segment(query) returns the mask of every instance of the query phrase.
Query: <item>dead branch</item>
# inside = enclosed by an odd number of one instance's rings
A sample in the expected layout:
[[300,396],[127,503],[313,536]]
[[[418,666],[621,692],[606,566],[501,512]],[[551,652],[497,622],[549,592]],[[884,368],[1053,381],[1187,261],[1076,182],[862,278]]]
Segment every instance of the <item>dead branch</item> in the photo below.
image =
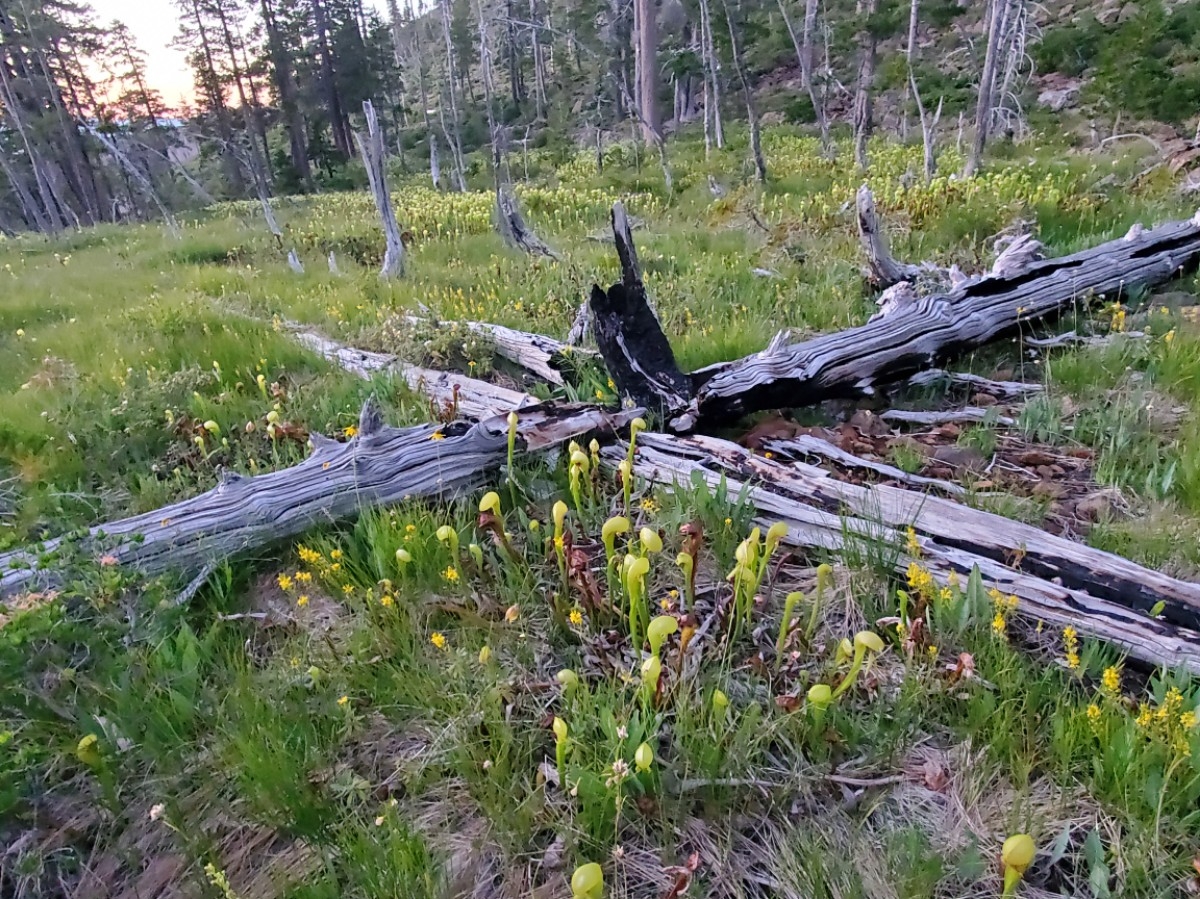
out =
[[[0,553],[0,597],[56,587],[73,560],[97,560],[102,554],[107,562],[149,577],[171,572],[190,575],[242,553],[300,534],[319,523],[349,518],[364,510],[414,498],[450,499],[486,485],[507,456],[508,415],[494,415],[475,424],[424,425],[400,429],[383,426],[375,403],[368,401],[363,407],[356,436],[345,444],[314,434],[312,455],[298,466],[253,477],[226,473],[218,486],[202,494],[149,513],[99,525],[78,538],[50,540],[38,546]],[[523,451],[534,452],[591,435],[610,436],[626,424],[637,412],[609,413],[593,407],[545,405],[518,410],[518,438]]]
[[[943,580],[953,572],[964,580],[977,565],[986,583],[1018,598],[1017,616],[1054,627],[1074,626],[1081,635],[1107,641],[1145,663],[1200,672],[1200,585],[1180,581],[1118,557],[1005,518],[924,493],[886,485],[867,487],[842,482],[804,465],[787,465],[755,455],[731,442],[703,436],[682,437],[648,433],[640,436],[634,471],[644,479],[669,488],[677,484],[692,486],[696,477],[714,489],[721,484],[733,495],[744,495],[758,510],[763,527],[780,520],[790,527],[785,543],[804,549],[835,552],[870,545],[902,575],[912,560],[904,553],[906,527],[912,525],[919,539],[922,564]],[[624,456],[619,447],[604,451],[614,466]],[[1020,555],[1019,562],[1012,562],[1014,550]]]

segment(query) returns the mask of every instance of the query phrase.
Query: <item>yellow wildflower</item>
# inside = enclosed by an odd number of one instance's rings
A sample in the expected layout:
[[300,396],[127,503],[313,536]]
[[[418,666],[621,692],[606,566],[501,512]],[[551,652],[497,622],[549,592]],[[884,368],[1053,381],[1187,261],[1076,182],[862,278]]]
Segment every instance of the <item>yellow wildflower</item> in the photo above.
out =
[[348,438],[352,438],[356,436],[358,432],[357,426],[351,425],[343,428],[343,435]]
[[342,695],[337,701],[339,706],[344,706],[348,705],[349,701],[349,697],[346,695]]
[[445,650],[447,647],[447,640],[443,633],[439,632],[434,632],[431,636],[430,640],[433,645],[440,650]]
[[385,607],[391,607],[394,603],[394,598],[391,593],[386,593],[382,595],[380,601],[381,605]]
[[440,441],[445,439],[445,434],[439,430],[431,434],[429,439],[433,441]]
[[330,552],[330,558],[335,561],[340,560],[344,555],[341,549],[335,549]]
[[353,594],[355,589],[353,585],[349,584],[345,584],[342,588],[344,595],[349,596]]
[[286,592],[292,591],[294,584],[293,578],[285,573],[281,573],[277,578],[277,582],[280,588]]
[[309,596],[306,594],[301,594],[297,599],[297,606],[302,608],[306,606],[309,602]]
[[295,574],[295,581],[300,584],[307,584],[311,583],[312,579],[311,573],[307,571],[300,571]]
[[1110,666],[1103,671],[1102,680],[1102,688],[1104,692],[1110,695],[1115,695],[1119,693],[1121,685],[1121,674],[1120,669],[1116,666]]
[[1006,628],[1006,620],[1003,615],[997,612],[993,619],[991,627],[994,634],[1001,639],[1005,639],[1007,635]]
[[914,528],[911,525],[906,528],[906,551],[911,557],[918,558],[921,556],[921,548]]
[[583,617],[581,611],[577,608],[575,608],[570,611],[568,618],[572,626],[578,627],[582,625],[583,621]]
[[1063,639],[1065,658],[1068,669],[1074,671],[1079,669],[1081,662],[1078,650],[1079,645],[1077,631],[1069,625],[1063,629]]
[[298,549],[298,555],[302,562],[311,565],[318,563],[322,557],[318,552],[301,545]]
[[1088,706],[1086,714],[1090,725],[1094,731],[1098,732],[1100,726],[1102,714],[1100,708],[1097,704],[1093,703]]
[[443,573],[443,579],[450,583],[454,583],[458,581],[460,577],[459,573],[454,566],[448,566]]

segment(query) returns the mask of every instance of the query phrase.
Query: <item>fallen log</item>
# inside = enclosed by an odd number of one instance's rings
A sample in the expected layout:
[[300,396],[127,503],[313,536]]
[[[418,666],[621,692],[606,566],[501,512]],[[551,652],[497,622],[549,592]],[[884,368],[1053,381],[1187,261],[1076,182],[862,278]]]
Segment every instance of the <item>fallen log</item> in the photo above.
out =
[[536,405],[537,401],[530,395],[455,373],[424,368],[406,363],[394,355],[369,351],[347,346],[315,332],[293,327],[293,335],[297,342],[321,355],[338,366],[366,380],[382,373],[395,373],[416,393],[426,396],[442,410],[449,410],[452,416],[476,420],[513,410]]
[[966,408],[926,412],[895,409],[883,411],[878,417],[886,421],[931,426],[953,423],[989,422],[1002,427],[1014,427],[1017,422],[1012,417],[999,414],[994,407],[964,407]]
[[944,382],[967,387],[976,391],[1003,399],[1014,399],[1044,391],[1044,386],[1031,382],[1009,381],[997,381],[968,373],[947,371],[940,369],[930,369],[912,376],[908,381],[908,386],[927,386]]
[[866,459],[848,452],[827,441],[814,436],[802,434],[790,439],[767,441],[763,448],[776,455],[792,460],[808,456],[816,456],[827,460],[843,468],[867,470],[886,478],[920,489],[932,489],[954,496],[965,496],[968,492],[966,488],[954,482],[912,474],[885,463]]
[[562,368],[565,361],[571,357],[591,357],[595,355],[593,351],[544,335],[523,331],[492,323],[475,321],[463,321],[439,323],[419,316],[409,315],[404,317],[404,321],[413,326],[426,326],[439,324],[458,325],[483,336],[490,340],[497,355],[528,371],[549,383],[560,386],[564,383]]
[[[401,429],[383,426],[376,405],[368,400],[361,413],[357,434],[345,444],[314,434],[312,455],[297,466],[252,477],[226,473],[217,488],[155,511],[94,527],[80,536],[55,539],[33,548],[0,553],[0,598],[55,588],[73,559],[99,560],[151,577],[173,571],[187,576],[238,554],[300,534],[316,525],[347,518],[367,509],[414,498],[452,498],[487,485],[507,457],[509,425],[507,415],[492,416],[475,424],[423,425]],[[637,415],[637,409],[613,414],[591,406],[546,404],[517,411],[518,444],[526,453],[545,450],[569,440],[611,436]]]
[[[591,301],[600,351],[620,392],[647,408],[666,410],[667,427],[679,433],[723,425],[755,411],[811,405],[829,399],[871,395],[881,385],[903,380],[918,372],[1104,297],[1159,284],[1195,267],[1200,258],[1200,215],[1192,219],[1129,232],[1126,236],[1065,257],[1042,260],[1035,242],[1021,237],[1011,243],[988,275],[961,282],[945,293],[923,296],[909,294],[861,326],[798,341],[783,332],[761,352],[684,376],[677,368],[666,337],[654,316],[641,308],[645,290],[628,289],[626,281],[607,292],[593,286]],[[614,237],[621,260],[631,255],[632,237],[618,228],[614,210]]]
[[[985,581],[1018,598],[1017,615],[1057,627],[1072,625],[1082,635],[1109,642],[1140,661],[1200,673],[1200,585],[1177,580],[1117,556],[1060,538],[1026,525],[945,499],[891,486],[864,487],[842,482],[811,466],[764,459],[730,442],[708,437],[646,433],[639,436],[634,472],[656,485],[694,487],[697,478],[712,489],[723,483],[731,496],[742,495],[757,508],[763,528],[779,520],[790,526],[786,542],[796,547],[836,552],[869,544],[902,575],[912,560],[905,555],[906,529],[912,525],[920,543],[922,564],[944,579],[953,571],[965,579],[977,565]],[[614,464],[625,456],[617,447],[604,451]]]

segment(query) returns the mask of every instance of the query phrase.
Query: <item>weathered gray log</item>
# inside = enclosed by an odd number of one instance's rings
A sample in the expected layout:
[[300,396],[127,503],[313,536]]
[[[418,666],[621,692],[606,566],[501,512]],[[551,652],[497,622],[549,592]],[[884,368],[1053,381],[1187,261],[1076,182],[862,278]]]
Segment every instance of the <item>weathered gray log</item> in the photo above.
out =
[[886,478],[900,482],[919,489],[932,489],[954,496],[964,496],[968,491],[962,485],[949,481],[910,474],[892,465],[860,457],[846,451],[825,440],[809,435],[799,435],[791,439],[766,441],[764,448],[777,456],[792,459],[815,456],[828,460],[843,468],[867,470]]
[[372,102],[366,99],[362,104],[368,130],[366,137],[355,131],[355,139],[362,155],[370,186],[385,234],[386,247],[380,275],[383,279],[403,276],[405,258],[402,237],[391,202],[386,176],[384,143]]
[[403,379],[411,390],[427,397],[442,408],[453,408],[457,417],[476,420],[538,404],[536,399],[527,394],[455,373],[429,369],[409,364],[392,354],[378,353],[347,346],[315,332],[292,324],[293,335],[297,342],[318,353],[340,367],[366,380],[380,373],[394,373]]
[[[363,408],[356,436],[344,444],[314,434],[314,452],[298,466],[253,477],[229,474],[213,490],[152,512],[101,525],[74,539],[54,539],[34,548],[0,553],[0,597],[55,587],[73,558],[100,560],[148,576],[171,572],[188,575],[243,552],[296,535],[316,525],[356,515],[363,510],[412,498],[452,498],[487,485],[507,456],[508,415],[496,415],[476,424],[424,425],[401,429],[382,426],[377,408],[369,401]],[[611,435],[637,415],[635,411],[611,414],[591,406],[555,406],[547,404],[518,411],[518,442],[525,452],[541,451],[571,439]]]
[[524,252],[532,256],[544,256],[558,261],[561,257],[539,237],[527,223],[516,198],[507,187],[501,187],[497,190],[495,212],[497,229],[506,245]]
[[857,217],[860,239],[868,260],[867,278],[876,289],[884,289],[901,282],[914,280],[922,274],[922,268],[917,265],[899,262],[892,255],[874,204],[873,195],[868,186],[864,183],[858,190],[856,196]]
[[958,409],[926,412],[896,409],[883,411],[879,417],[887,421],[932,426],[948,423],[961,423],[990,421],[1001,427],[1014,427],[1017,421],[1009,416],[998,414],[993,408],[975,407],[965,407]]
[[[473,321],[444,322],[444,324],[460,326],[489,338],[497,355],[555,385],[562,385],[564,381],[561,369],[564,362],[570,357],[593,356],[595,352],[544,335],[523,331],[492,323]],[[405,321],[414,326],[428,326],[435,323],[426,318],[411,315],[405,317]]]
[[958,285],[947,293],[922,297],[864,325],[798,342],[779,342],[760,353],[727,364],[707,368],[687,409],[680,410],[671,425],[676,430],[727,422],[745,414],[766,409],[809,405],[831,398],[872,394],[877,386],[909,377],[913,373],[1020,331],[1029,324],[1056,317],[1103,296],[1116,296],[1167,281],[1194,267],[1200,259],[1200,217],[1144,230],[1071,255],[1049,260],[1029,261],[1019,273],[1006,264],[1004,274],[996,273]]
[[978,392],[1005,399],[1015,399],[1043,391],[1044,387],[1038,383],[1014,381],[997,381],[969,373],[947,371],[940,369],[929,369],[913,376],[907,381],[908,386],[927,386],[944,382],[967,387]]
[[[685,437],[648,433],[639,436],[634,472],[655,484],[692,486],[697,476],[713,489],[723,482],[730,495],[743,495],[757,508],[764,526],[782,520],[790,526],[786,542],[801,548],[841,551],[855,544],[886,544],[885,559],[896,553],[895,571],[905,573],[910,560],[904,553],[906,527],[913,526],[919,538],[922,563],[944,579],[952,570],[964,579],[976,565],[987,583],[1018,597],[1017,615],[1056,627],[1071,625],[1082,635],[1107,641],[1140,661],[1200,673],[1200,586],[1163,575],[1122,558],[1047,533],[1036,528],[934,496],[890,486],[863,487],[839,481],[812,466],[767,460],[727,441],[701,436]],[[604,451],[614,464],[624,454],[618,447]],[[1157,618],[1148,614],[1161,602]]]

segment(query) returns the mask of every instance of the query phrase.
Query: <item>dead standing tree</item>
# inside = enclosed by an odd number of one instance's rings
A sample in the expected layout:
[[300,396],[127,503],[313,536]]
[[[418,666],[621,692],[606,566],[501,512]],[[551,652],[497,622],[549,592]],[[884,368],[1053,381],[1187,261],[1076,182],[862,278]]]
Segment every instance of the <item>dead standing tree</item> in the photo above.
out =
[[381,278],[401,277],[404,271],[405,253],[401,232],[391,202],[386,178],[385,153],[383,138],[372,102],[368,100],[362,104],[367,126],[366,137],[355,131],[355,139],[362,155],[375,203],[380,216],[385,236],[385,252],[380,273]]

